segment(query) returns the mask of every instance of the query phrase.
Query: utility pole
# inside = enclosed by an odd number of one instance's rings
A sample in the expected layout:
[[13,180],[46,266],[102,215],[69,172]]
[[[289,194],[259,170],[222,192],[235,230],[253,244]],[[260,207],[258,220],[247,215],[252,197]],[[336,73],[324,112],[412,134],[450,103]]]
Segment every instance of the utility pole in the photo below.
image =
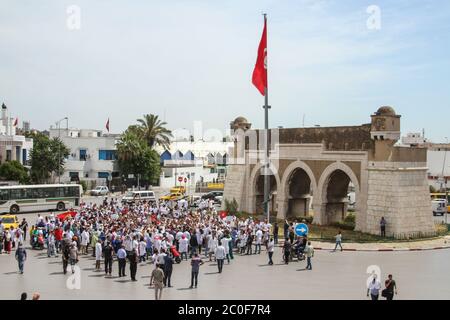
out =
[[67,126],[67,132],[68,130],[68,117],[65,117],[56,122],[56,124],[58,128],[58,140],[59,138],[58,145],[58,168],[57,166],[58,172],[58,184],[61,184],[61,170],[60,166],[61,162],[61,142],[60,127],[60,123],[64,120],[66,120]]
[[[269,163],[269,131],[269,111],[270,107],[268,101],[268,85],[265,88],[265,98],[264,111],[265,119],[264,121],[265,125],[264,130],[265,128],[265,138],[264,167],[264,210],[267,217],[267,221],[270,222],[270,209],[269,211],[270,203],[270,177],[269,172],[270,168]],[[265,25],[267,20],[267,14],[263,14]],[[267,56],[266,58],[265,67],[267,73]]]
[[449,200],[448,196],[449,196],[447,185],[447,178],[443,175],[445,175],[445,171],[446,159],[448,144],[448,137],[445,137],[446,141],[444,157],[444,161],[443,165],[442,176],[444,180],[445,186],[444,184],[445,190],[446,209],[445,216],[445,222],[447,226],[447,221]]

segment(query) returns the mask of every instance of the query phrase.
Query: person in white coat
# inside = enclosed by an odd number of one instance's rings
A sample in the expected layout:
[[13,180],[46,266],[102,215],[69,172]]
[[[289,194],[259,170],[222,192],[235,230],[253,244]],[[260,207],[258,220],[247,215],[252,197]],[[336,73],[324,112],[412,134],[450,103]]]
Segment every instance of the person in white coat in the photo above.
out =
[[263,233],[261,229],[258,229],[256,232],[255,237],[256,235],[255,244],[255,254],[260,254],[261,252],[261,248]]
[[[209,261],[212,261],[212,255],[215,254],[215,251],[218,245],[218,240],[215,234],[213,233],[211,236],[210,240],[208,242],[208,249]],[[215,262],[217,258],[215,255]]]
[[95,247],[95,252],[96,266],[96,270],[100,270],[100,263],[102,259],[102,244],[100,239],[99,239],[96,244]]
[[215,256],[217,261],[218,267],[218,272],[221,273],[223,273],[222,272],[224,261],[226,254],[226,250],[224,246],[222,244],[220,241],[216,249],[215,250]]
[[84,230],[81,235],[81,241],[80,246],[81,254],[87,255],[87,247],[89,243],[90,236],[88,231],[86,230]]
[[[220,241],[225,249],[226,259],[227,257],[227,263],[230,264],[229,247],[229,242],[232,239],[225,236],[222,239],[221,237],[221,241]],[[216,258],[217,260],[217,257]]]
[[188,258],[188,253],[189,241],[187,237],[183,234],[179,242],[179,250],[181,257],[181,259],[183,259],[183,255],[184,256],[187,262]]

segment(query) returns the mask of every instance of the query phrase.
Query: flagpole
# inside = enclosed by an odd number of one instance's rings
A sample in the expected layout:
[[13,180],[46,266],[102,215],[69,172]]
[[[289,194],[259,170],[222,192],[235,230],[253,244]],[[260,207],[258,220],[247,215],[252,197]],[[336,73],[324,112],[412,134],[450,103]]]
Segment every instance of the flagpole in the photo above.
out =
[[[265,141],[264,164],[264,211],[267,218],[267,222],[270,223],[270,212],[269,208],[270,200],[270,184],[269,167],[270,169],[269,162],[269,121],[268,116],[269,116],[268,112],[270,108],[268,101],[268,86],[266,86],[264,91],[265,93],[265,102],[264,107],[265,121],[264,119],[265,125]],[[267,14],[263,13],[265,25],[266,24]],[[266,73],[267,71],[267,63],[266,65]]]

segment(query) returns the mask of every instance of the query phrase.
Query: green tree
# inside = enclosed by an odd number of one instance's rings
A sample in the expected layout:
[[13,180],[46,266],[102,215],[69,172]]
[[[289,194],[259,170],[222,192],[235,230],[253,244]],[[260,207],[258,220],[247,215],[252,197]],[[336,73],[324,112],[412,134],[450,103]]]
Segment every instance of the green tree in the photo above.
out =
[[31,174],[32,181],[36,183],[47,183],[52,174],[62,174],[64,171],[64,164],[65,158],[69,155],[70,151],[59,138],[55,138],[51,139],[42,133],[36,133],[31,136],[33,139],[33,147],[30,152]]
[[119,169],[122,175],[127,175],[132,174],[136,177],[140,176],[140,180],[152,183],[156,182],[158,180],[160,172],[159,156],[156,151],[152,150],[142,138],[142,137],[137,134],[133,128],[130,130],[125,131],[121,138],[116,144]]
[[145,114],[142,119],[137,119],[138,125],[136,126],[131,126],[130,130],[135,132],[146,142],[148,146],[152,149],[157,145],[161,145],[164,149],[168,149],[172,135],[171,131],[164,127],[168,124],[160,120],[157,115],[149,114]]
[[6,162],[1,165],[0,166],[0,178],[3,180],[17,181],[22,184],[24,184],[29,183],[30,179],[28,173],[28,169],[23,166],[20,162],[13,160],[15,161],[10,161]]

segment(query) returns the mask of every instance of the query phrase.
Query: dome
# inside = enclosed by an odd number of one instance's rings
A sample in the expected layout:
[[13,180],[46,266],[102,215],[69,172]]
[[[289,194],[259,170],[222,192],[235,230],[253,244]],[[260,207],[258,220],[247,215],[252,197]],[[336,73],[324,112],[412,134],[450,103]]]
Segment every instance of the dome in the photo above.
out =
[[394,116],[396,115],[395,111],[392,107],[388,106],[383,106],[378,109],[376,113],[378,115],[387,115]]
[[248,120],[246,118],[239,116],[241,117],[237,117],[234,121],[234,124],[241,124],[248,123]]

